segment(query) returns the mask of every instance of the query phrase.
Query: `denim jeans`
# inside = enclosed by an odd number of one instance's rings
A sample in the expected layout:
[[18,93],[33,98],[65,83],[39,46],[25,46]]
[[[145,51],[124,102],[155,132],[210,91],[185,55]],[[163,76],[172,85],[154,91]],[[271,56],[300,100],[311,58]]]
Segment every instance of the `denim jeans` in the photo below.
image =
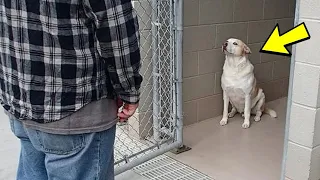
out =
[[11,120],[11,128],[14,134],[20,139],[21,145],[21,150],[17,176],[17,180],[114,180],[114,144],[116,127],[115,126],[105,131],[95,133],[71,135],[62,135],[50,134],[27,128],[25,128],[21,122],[16,120]]

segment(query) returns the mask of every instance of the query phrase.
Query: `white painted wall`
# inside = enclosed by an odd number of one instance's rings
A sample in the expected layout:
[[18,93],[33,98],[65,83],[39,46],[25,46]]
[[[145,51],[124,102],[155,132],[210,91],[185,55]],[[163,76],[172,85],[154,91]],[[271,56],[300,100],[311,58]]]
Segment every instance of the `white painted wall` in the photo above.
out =
[[320,90],[320,8],[320,0],[297,0],[296,17],[296,25],[302,22],[305,22],[310,34],[311,39],[300,43],[295,46],[292,59],[292,76],[290,83],[292,88],[290,93],[289,93],[287,125],[288,134],[288,144],[286,144],[285,153],[284,173],[286,177],[285,180],[320,180]]

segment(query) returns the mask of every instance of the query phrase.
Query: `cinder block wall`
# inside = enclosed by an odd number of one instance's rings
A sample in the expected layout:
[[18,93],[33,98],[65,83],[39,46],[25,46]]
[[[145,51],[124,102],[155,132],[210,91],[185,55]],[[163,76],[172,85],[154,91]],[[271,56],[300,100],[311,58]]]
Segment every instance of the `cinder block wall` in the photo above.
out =
[[187,125],[218,116],[222,114],[222,92],[220,84],[220,80],[224,61],[224,56],[221,51],[221,46],[224,41],[230,37],[239,38],[249,45],[252,51],[250,58],[255,67],[256,77],[260,86],[263,88],[266,94],[267,101],[274,100],[287,95],[290,64],[289,58],[274,55],[260,54],[259,51],[263,43],[267,38],[277,23],[279,23],[281,33],[293,27],[293,20],[295,8],[295,0],[184,0],[184,36],[183,77],[184,123]]
[[320,39],[320,2],[317,0],[298,0],[297,4],[296,23],[306,22],[305,23],[310,33],[311,39],[300,43],[295,46],[295,52],[292,61],[294,61],[292,88],[292,99],[289,103],[289,119],[288,123],[289,131],[288,142],[285,156],[286,162],[285,170],[286,180],[320,180],[320,53],[318,43]]

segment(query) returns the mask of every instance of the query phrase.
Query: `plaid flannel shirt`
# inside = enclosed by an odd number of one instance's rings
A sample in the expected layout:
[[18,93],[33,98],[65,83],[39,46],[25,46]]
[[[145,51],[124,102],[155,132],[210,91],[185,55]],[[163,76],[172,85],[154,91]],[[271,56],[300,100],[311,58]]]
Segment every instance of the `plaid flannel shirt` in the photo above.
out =
[[108,97],[120,97],[125,103],[137,103],[139,99],[139,90],[142,79],[140,73],[139,27],[136,13],[133,8],[130,0],[0,0],[0,102],[7,112],[22,120],[32,120],[41,123],[53,122],[61,119],[80,109],[85,105],[93,101]]

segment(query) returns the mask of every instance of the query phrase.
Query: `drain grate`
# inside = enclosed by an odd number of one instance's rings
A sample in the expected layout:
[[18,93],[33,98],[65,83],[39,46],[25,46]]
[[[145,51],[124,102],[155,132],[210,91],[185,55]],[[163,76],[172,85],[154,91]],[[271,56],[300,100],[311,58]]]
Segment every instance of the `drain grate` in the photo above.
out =
[[137,173],[151,180],[213,180],[213,179],[206,175],[196,170],[191,167],[179,162],[172,158],[168,156],[164,155],[162,155],[136,167],[133,170]]

